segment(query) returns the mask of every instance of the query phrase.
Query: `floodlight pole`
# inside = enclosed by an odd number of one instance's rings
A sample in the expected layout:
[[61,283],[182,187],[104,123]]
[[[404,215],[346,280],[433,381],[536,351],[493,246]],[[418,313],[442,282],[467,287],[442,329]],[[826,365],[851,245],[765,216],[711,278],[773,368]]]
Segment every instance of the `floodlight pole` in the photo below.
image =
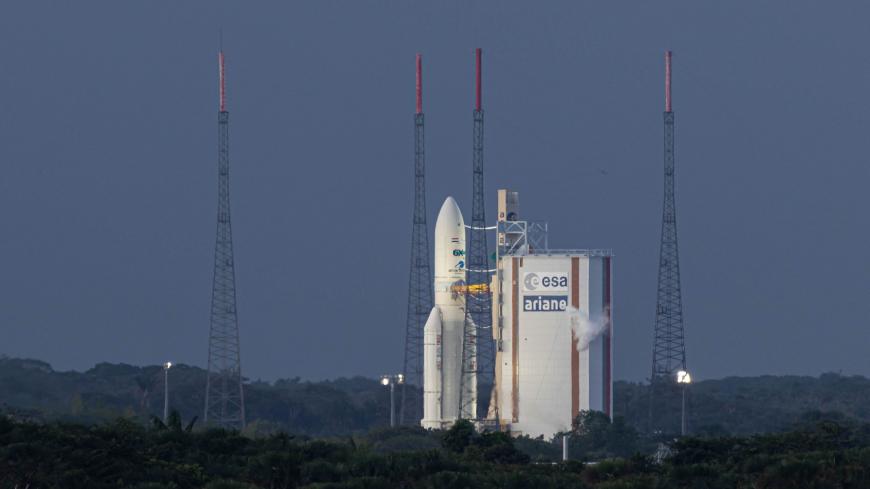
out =
[[390,387],[390,427],[392,428],[396,426],[395,417],[395,384],[404,384],[405,380],[404,374],[394,374],[392,375],[381,375],[381,384],[386,387]]
[[564,461],[568,461],[569,457],[568,446],[569,436],[568,432],[562,436],[562,460]]
[[681,436],[686,436],[688,431],[687,424],[687,411],[686,406],[687,390],[692,380],[690,373],[685,370],[681,370],[677,372],[676,380],[681,389],[682,402],[681,417]]
[[682,403],[681,426],[681,434],[684,438],[687,434],[687,428],[686,405],[686,394],[688,383],[681,383],[682,397]]
[[168,377],[170,366],[171,368],[171,362],[166,362],[164,365],[164,406],[163,421],[165,425],[168,421],[169,409],[169,377]]
[[390,428],[395,427],[395,382],[391,382],[390,385]]

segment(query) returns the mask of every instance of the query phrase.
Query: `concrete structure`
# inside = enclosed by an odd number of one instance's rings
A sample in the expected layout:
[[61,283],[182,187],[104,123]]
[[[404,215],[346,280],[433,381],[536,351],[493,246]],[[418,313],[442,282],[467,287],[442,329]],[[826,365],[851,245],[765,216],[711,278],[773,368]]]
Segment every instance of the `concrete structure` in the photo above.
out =
[[612,296],[611,253],[607,250],[550,250],[546,244],[547,225],[518,220],[518,197],[516,193],[502,190],[499,194],[498,258],[491,286],[493,301],[493,333],[496,344],[496,379],[487,420],[513,433],[549,438],[558,432],[570,429],[573,418],[582,410],[597,410],[612,416]]
[[[462,359],[465,317],[466,267],[465,224],[460,210],[453,197],[448,197],[441,208],[435,225],[434,290],[434,304],[424,328],[423,362],[424,366],[424,411],[421,425],[426,428],[440,429],[450,425],[459,418],[460,406],[460,390],[462,386]],[[474,379],[465,379],[465,385],[472,385]],[[476,389],[472,393],[476,404]]]

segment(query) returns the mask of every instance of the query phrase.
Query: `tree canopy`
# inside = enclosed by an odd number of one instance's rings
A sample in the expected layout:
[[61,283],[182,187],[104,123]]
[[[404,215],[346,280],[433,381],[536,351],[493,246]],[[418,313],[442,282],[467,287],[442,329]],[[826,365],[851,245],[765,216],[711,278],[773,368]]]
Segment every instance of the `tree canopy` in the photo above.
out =
[[[641,455],[602,458],[592,462],[536,462],[519,448],[521,441],[501,432],[476,432],[469,422],[460,422],[442,433],[415,428],[379,429],[367,435],[338,439],[314,439],[281,433],[253,438],[225,430],[187,430],[178,413],[173,413],[169,422],[147,426],[124,419],[90,426],[61,422],[39,423],[0,417],[0,488],[119,488],[144,489],[195,488],[544,488],[804,488],[870,488],[870,425],[820,420],[790,432],[742,437],[684,438],[670,441],[670,455],[657,464],[652,457]],[[582,414],[572,434],[588,452],[619,450],[621,446],[613,435],[621,430],[609,427],[595,414]],[[434,441],[436,445],[395,449],[385,442],[396,437]]]

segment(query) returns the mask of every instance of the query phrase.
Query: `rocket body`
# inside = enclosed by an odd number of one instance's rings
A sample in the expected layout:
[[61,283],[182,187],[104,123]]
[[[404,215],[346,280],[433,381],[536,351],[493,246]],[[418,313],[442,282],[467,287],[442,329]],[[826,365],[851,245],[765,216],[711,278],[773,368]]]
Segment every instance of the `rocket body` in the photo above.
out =
[[465,314],[466,260],[465,225],[459,208],[453,197],[448,197],[440,209],[435,228],[434,285],[435,304],[424,329],[424,413],[422,425],[427,428],[443,428],[460,417],[460,397]]

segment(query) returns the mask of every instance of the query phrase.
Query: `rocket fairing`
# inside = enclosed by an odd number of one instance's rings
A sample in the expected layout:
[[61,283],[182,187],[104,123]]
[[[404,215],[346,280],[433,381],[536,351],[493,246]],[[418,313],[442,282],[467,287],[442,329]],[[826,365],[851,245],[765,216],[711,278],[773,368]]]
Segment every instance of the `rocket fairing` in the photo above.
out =
[[453,197],[448,197],[440,209],[435,228],[434,286],[435,304],[424,328],[424,412],[422,426],[426,428],[441,428],[460,417],[460,397],[465,314],[466,258],[465,225],[460,209]]

